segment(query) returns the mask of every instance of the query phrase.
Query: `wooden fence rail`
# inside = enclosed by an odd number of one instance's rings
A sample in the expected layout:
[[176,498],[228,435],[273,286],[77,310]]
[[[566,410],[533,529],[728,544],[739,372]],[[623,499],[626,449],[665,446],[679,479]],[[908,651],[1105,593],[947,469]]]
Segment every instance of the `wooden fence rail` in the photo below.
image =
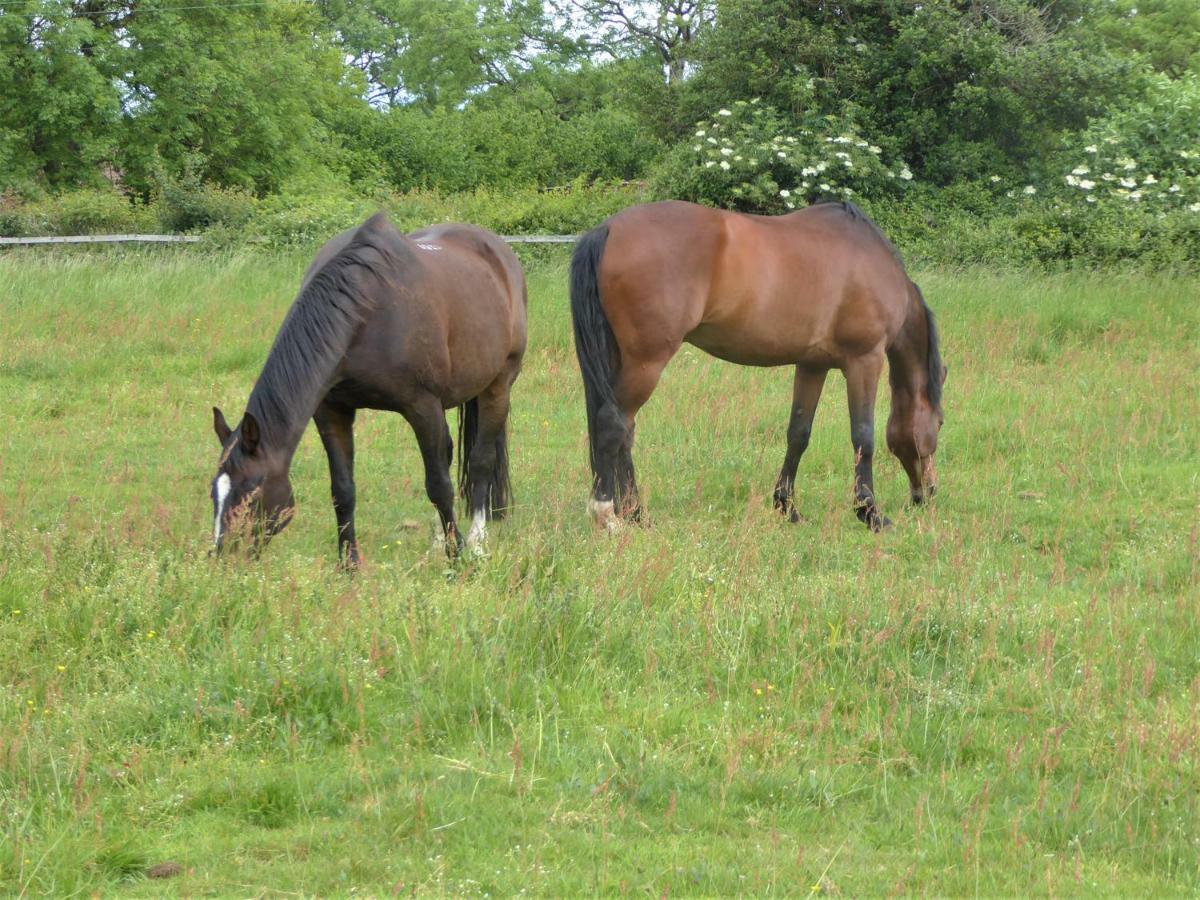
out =
[[[201,236],[189,235],[112,234],[107,235],[51,236],[27,237],[0,237],[0,246],[10,246],[56,244],[119,243],[197,243],[203,240]],[[562,244],[574,243],[577,239],[578,235],[517,235],[502,237],[510,244],[535,244],[539,243]]]

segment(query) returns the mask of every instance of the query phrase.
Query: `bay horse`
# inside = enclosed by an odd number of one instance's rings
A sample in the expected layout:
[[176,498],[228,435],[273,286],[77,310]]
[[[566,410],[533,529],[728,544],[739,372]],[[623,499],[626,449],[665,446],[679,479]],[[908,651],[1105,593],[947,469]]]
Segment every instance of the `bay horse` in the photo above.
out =
[[941,399],[946,370],[941,360],[934,317],[917,286],[908,277],[898,252],[878,227],[852,203],[827,201],[781,216],[749,215],[674,201],[631,206],[583,236],[573,252],[569,278],[575,345],[584,383],[593,487],[588,509],[597,524],[611,529],[641,512],[632,457],[636,416],[655,388],[666,365],[685,341],[722,360],[753,366],[796,366],[784,461],[774,489],[774,506],[792,522],[800,520],[793,500],[796,469],[809,441],[815,410],[829,369],[839,368],[846,378],[855,466],[854,506],[858,519],[876,532],[891,523],[879,510],[873,490],[874,405],[885,356],[889,363],[893,403],[886,440],[908,475],[913,503],[921,503],[935,492],[934,455],[943,418]]
[[213,407],[214,427],[222,448],[211,489],[214,513],[214,542],[219,550],[234,526],[250,526],[256,550],[289,523],[295,505],[288,475],[291,460],[310,419],[314,421],[327,456],[337,525],[339,559],[354,566],[361,556],[356,539],[353,425],[358,408],[398,411],[415,432],[424,464],[426,493],[436,508],[448,554],[462,546],[454,514],[455,491],[450,474],[453,445],[445,417],[446,408],[459,407],[459,487],[472,515],[467,545],[479,549],[486,537],[486,520],[503,517],[510,503],[506,425],[511,389],[520,369],[526,343],[527,290],[519,260],[501,238],[472,225],[438,225],[404,236],[381,213],[327,241],[313,260],[279,331],[238,426],[231,429],[219,408]]

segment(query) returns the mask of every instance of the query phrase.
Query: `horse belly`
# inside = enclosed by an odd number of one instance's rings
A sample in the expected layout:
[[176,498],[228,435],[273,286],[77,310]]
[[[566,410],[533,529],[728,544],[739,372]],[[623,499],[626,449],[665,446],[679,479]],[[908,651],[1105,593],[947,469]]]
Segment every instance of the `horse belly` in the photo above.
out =
[[810,308],[791,295],[776,296],[757,294],[738,298],[733,302],[711,303],[701,324],[686,336],[685,340],[717,358],[743,365],[766,366],[792,365],[802,363],[813,365],[833,365],[835,353],[828,340],[829,326]]

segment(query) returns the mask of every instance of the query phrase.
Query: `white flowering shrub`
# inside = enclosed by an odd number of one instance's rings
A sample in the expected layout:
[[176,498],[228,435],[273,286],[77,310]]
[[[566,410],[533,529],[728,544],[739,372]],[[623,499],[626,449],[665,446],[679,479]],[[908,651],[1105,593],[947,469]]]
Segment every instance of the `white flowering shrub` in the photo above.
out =
[[[1152,82],[1146,97],[1139,103],[1109,115],[1072,140],[1072,146],[1064,158],[1062,174],[1043,188],[1048,197],[1092,205],[1108,203],[1157,211],[1181,210],[1200,214],[1200,78],[1193,76],[1178,79],[1160,78]],[[1007,189],[1009,198],[1036,193],[1032,185]]]
[[804,128],[786,128],[775,109],[754,101],[739,101],[698,123],[692,136],[669,155],[655,182],[660,195],[749,211],[778,213],[803,206],[822,197],[853,199],[899,195],[913,178],[911,170],[900,160],[885,160],[883,150],[858,135],[852,128],[827,117],[806,123]]

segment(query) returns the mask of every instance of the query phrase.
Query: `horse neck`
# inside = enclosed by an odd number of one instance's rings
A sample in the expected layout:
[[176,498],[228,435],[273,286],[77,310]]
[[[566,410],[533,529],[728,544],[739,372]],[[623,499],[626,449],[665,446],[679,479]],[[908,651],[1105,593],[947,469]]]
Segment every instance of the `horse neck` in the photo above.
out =
[[325,347],[322,353],[311,355],[298,343],[296,333],[301,327],[290,313],[279,333],[247,403],[247,410],[258,419],[262,433],[262,442],[267,451],[281,456],[286,470],[309,423],[326,394],[350,339],[349,335],[339,341],[340,347]]
[[889,362],[889,378],[893,394],[893,408],[903,407],[911,409],[917,399],[928,396],[929,376],[929,339],[928,320],[923,303],[914,293],[910,293],[910,305],[906,319],[896,339],[887,351]]

